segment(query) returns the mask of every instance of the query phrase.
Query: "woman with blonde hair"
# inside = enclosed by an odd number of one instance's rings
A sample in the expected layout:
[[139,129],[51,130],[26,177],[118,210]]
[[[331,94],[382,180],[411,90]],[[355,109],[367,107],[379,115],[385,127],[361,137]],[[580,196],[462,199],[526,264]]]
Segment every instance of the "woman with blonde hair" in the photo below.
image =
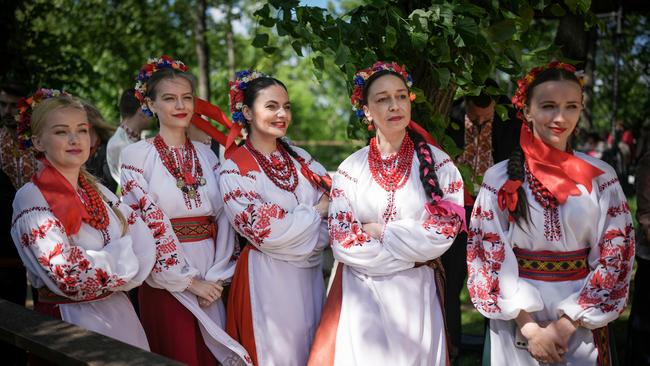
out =
[[52,91],[40,90],[40,98],[32,98],[33,112],[30,119],[28,107],[22,110],[23,137],[30,138],[40,157],[41,166],[30,183],[25,184],[17,193],[13,205],[14,210],[11,234],[20,256],[27,269],[30,281],[38,290],[40,303],[57,305],[63,320],[147,350],[149,346],[144,331],[128,298],[124,292],[141,284],[151,271],[155,257],[153,237],[144,223],[128,206],[121,204],[115,195],[95,180],[83,167],[89,155],[90,147],[89,124],[83,105],[75,98]]

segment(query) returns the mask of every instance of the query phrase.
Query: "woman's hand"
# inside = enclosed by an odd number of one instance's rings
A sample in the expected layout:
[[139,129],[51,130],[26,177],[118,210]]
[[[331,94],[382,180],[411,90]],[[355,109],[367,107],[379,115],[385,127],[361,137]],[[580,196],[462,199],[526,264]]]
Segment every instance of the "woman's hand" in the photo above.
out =
[[329,196],[325,194],[323,194],[320,199],[319,201],[314,207],[322,218],[326,218],[328,216],[329,204],[330,203]]
[[384,228],[384,224],[374,223],[368,223],[362,225],[362,229],[372,237],[375,239],[379,239],[381,236]]
[[577,329],[577,326],[568,316],[564,315],[559,319],[550,323],[548,327],[548,331],[555,337],[559,353],[562,355],[568,351],[568,344],[571,337]]
[[528,350],[532,357],[540,362],[547,363],[557,363],[562,362],[562,355],[565,353],[560,351],[557,346],[559,341],[553,333],[548,330],[548,323],[544,322],[541,326],[527,312],[522,310],[515,320],[517,325],[520,329],[522,334],[528,341]]
[[197,296],[199,301],[199,305],[203,307],[208,306],[215,301],[220,298],[221,294],[223,290],[223,281],[220,280],[215,282],[206,281],[198,278],[194,278],[188,289],[192,293]]

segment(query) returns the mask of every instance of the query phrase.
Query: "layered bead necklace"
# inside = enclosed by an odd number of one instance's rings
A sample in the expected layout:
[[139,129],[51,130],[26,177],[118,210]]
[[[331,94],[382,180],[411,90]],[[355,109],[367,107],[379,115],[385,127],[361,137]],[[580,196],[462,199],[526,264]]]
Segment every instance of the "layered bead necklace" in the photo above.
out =
[[548,209],[552,209],[557,207],[559,203],[558,201],[546,187],[531,173],[527,163],[525,163],[525,171],[529,186],[536,200],[543,208]]
[[413,157],[414,145],[407,133],[402,142],[402,144],[398,152],[387,158],[383,159],[377,145],[376,137],[373,137],[370,142],[368,158],[369,167],[373,178],[385,191],[395,191],[403,187],[409,179]]
[[103,231],[107,229],[109,222],[108,212],[103,200],[100,195],[82,175],[79,175],[78,183],[79,187],[78,191],[83,202],[87,213],[89,217],[82,220],[99,231]]
[[[180,167],[177,163],[173,153],[169,147],[159,134],[154,138],[153,143],[164,165],[170,173],[176,180],[176,185],[188,198],[192,199],[197,198],[198,192],[198,187],[206,185],[206,180],[203,176],[203,171],[194,147],[190,140],[187,138],[184,146],[184,153],[180,157]],[[195,170],[195,175],[191,173]]]
[[297,170],[287,151],[279,144],[276,145],[279,157],[275,154],[271,154],[268,158],[263,154],[254,148],[250,140],[246,140],[246,147],[258,162],[264,172],[274,184],[279,188],[289,192],[294,192],[298,183],[298,177]]

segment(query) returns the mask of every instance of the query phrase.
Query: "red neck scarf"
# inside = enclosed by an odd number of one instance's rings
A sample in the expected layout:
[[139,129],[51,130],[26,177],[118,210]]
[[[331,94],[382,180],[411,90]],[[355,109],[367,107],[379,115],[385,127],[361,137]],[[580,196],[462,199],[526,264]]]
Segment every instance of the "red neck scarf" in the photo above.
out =
[[[565,203],[569,196],[579,196],[581,193],[577,186],[579,184],[584,186],[589,193],[592,189],[592,180],[604,173],[604,172],[585,161],[568,152],[562,151],[546,144],[540,139],[535,137],[532,131],[526,124],[522,124],[520,136],[520,144],[530,171],[557,200],[561,204]],[[508,179],[501,188],[498,195],[499,206],[503,211],[506,207],[513,212],[517,203],[517,190],[523,182]]]
[[83,219],[89,219],[88,214],[76,191],[68,181],[46,158],[39,159],[44,167],[32,177],[33,183],[38,187],[56,218],[60,220],[64,227],[67,235],[74,235],[79,231]]

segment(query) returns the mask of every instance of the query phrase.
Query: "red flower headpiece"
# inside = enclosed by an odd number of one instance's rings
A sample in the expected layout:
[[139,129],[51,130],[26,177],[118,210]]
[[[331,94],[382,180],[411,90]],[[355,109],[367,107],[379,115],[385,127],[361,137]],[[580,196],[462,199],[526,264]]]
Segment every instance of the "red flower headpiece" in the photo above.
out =
[[61,90],[40,88],[32,96],[25,98],[21,98],[18,102],[18,113],[15,118],[17,122],[17,131],[19,146],[22,150],[27,150],[33,145],[31,138],[32,134],[31,121],[31,116],[34,108],[43,101],[50,98],[63,95],[67,97],[71,95]]
[[248,83],[260,77],[267,77],[267,75],[256,71],[247,70],[237,71],[236,74],[235,81],[229,82],[230,91],[229,92],[230,108],[232,115],[232,120],[236,123],[243,125],[246,120],[242,111],[244,98],[244,90],[248,87]]
[[[517,81],[518,88],[511,100],[513,105],[518,111],[517,116],[520,120],[525,121],[522,111],[523,111],[527,96],[528,89],[538,75],[543,71],[549,69],[561,69],[576,74],[576,67],[570,64],[557,61],[553,61],[546,65],[536,67],[532,69],[522,78]],[[583,79],[577,75],[576,76],[582,88],[584,83]]]
[[[366,82],[374,73],[385,70],[397,73],[403,77],[409,90],[412,86],[413,82],[411,75],[407,73],[404,65],[400,66],[395,62],[386,62],[378,61],[369,68],[358,71],[355,75],[353,81],[353,91],[350,100],[356,116],[365,121],[365,115],[362,106],[367,103],[363,99],[363,90]],[[412,102],[415,98],[415,94],[411,93],[409,96]]]
[[142,66],[136,78],[136,84],[134,88],[134,95],[140,102],[142,111],[149,116],[153,116],[153,112],[148,108],[145,101],[145,97],[147,90],[147,82],[153,74],[160,69],[167,68],[175,69],[184,72],[188,71],[188,67],[183,62],[173,59],[166,55],[164,55],[159,58],[150,58],[147,63]]

